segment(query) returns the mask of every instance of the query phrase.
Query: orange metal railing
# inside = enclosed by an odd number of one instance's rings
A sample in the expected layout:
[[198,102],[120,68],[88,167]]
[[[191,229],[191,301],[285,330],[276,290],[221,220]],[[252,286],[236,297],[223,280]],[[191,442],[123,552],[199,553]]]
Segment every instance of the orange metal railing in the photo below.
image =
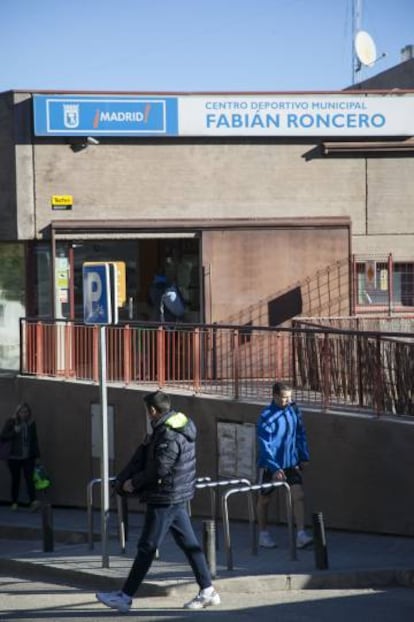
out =
[[[107,382],[125,385],[147,385],[188,390],[198,393],[209,393],[236,399],[262,399],[269,397],[271,384],[277,379],[292,383],[298,400],[320,406],[324,409],[337,407],[365,409],[381,414],[414,415],[414,333],[386,333],[337,329],[298,322],[294,328],[279,328],[219,325],[153,325],[146,323],[108,326],[106,344]],[[99,376],[98,345],[98,327],[60,320],[48,322],[25,318],[21,320],[21,374],[98,382]]]

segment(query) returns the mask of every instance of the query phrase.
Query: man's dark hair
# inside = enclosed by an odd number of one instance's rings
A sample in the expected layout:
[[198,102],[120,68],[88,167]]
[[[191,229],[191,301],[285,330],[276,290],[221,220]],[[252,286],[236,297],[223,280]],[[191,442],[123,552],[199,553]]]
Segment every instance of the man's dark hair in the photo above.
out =
[[276,382],[273,386],[273,395],[280,395],[282,391],[283,392],[288,391],[292,391],[292,390],[291,386],[285,383],[280,382]]
[[171,404],[170,397],[165,393],[159,390],[148,394],[144,396],[143,400],[147,408],[152,407],[160,413],[168,412],[171,408]]

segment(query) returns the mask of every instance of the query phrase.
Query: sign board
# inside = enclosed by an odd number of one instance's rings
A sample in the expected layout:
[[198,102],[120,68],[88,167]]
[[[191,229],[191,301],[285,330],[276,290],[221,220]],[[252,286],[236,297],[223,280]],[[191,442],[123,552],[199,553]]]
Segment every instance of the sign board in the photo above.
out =
[[34,129],[35,135],[92,136],[120,136],[177,135],[177,97],[144,96],[129,97],[115,96],[104,97],[100,96],[92,96],[34,95]]
[[58,207],[63,206],[63,207],[72,206],[73,204],[73,196],[71,195],[53,195],[51,199],[52,206]]
[[[116,282],[116,291],[115,304],[117,308],[122,307],[126,300],[126,266],[125,262],[121,261],[107,261],[107,263],[113,266]],[[96,265],[102,265],[103,262],[86,262],[88,263],[83,265],[91,266]]]
[[252,483],[256,481],[256,426],[253,424],[241,424],[230,422],[217,422],[217,429],[218,457],[218,467],[219,477],[229,478],[248,478]]
[[85,324],[97,324],[104,325],[118,322],[118,316],[116,303],[117,293],[117,280],[115,274],[115,269],[113,263],[107,262],[100,263],[90,262],[92,263],[85,262],[82,267],[83,279],[83,297],[84,319]]
[[126,301],[126,266],[125,262],[121,261],[113,262],[115,267],[116,276],[117,284],[117,307],[122,307]]
[[376,287],[376,273],[377,275],[376,260],[367,260],[365,263],[365,290],[374,290]]
[[377,95],[336,92],[299,94],[291,93],[263,94],[258,93],[234,94],[211,94],[168,96],[149,95],[119,96],[33,95],[34,133],[38,136],[129,136],[133,137],[164,136],[203,136],[218,137],[234,136],[283,137],[332,136],[338,137],[373,136],[414,136],[414,96],[410,94],[397,94]]

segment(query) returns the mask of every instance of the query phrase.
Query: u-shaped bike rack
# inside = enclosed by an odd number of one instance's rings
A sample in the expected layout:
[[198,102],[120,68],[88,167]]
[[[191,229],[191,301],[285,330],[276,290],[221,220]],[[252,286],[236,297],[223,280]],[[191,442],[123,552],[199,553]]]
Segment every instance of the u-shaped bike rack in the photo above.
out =
[[[88,545],[90,550],[94,549],[93,530],[94,525],[93,514],[93,492],[94,488],[97,484],[101,485],[102,479],[100,478],[95,478],[88,483],[87,488],[87,505],[88,527]],[[122,553],[125,553],[126,547],[126,518],[123,504],[123,500],[121,496],[115,493],[117,510],[118,530],[118,534]],[[110,477],[109,482],[115,481],[116,477]]]
[[[238,486],[228,489],[222,496],[221,504],[227,567],[228,571],[233,569],[233,558],[229,520],[228,499],[235,494],[247,494],[248,513],[251,536],[252,554],[257,555],[256,523],[252,492],[279,487],[283,487],[286,494],[286,504],[291,560],[297,560],[293,521],[292,502],[290,487],[286,482],[273,482],[262,484],[251,484],[250,480],[243,478],[212,481],[210,477],[201,477],[196,480],[196,490],[208,489],[210,493],[210,501],[211,519],[216,524],[217,496],[217,489],[230,486]],[[95,478],[88,483],[87,488],[88,539],[89,550],[94,549],[93,532],[93,491],[95,486],[101,483],[101,478]],[[118,533],[122,554],[126,549],[126,529],[127,517],[122,497],[115,493],[117,510],[118,528]],[[115,481],[116,477],[110,477],[109,482]]]
[[253,497],[252,492],[279,487],[284,487],[286,494],[286,503],[288,526],[291,560],[297,560],[293,523],[292,500],[290,486],[285,482],[280,482],[273,482],[233,488],[225,492],[222,498],[222,512],[227,565],[228,570],[233,570],[233,559],[229,521],[228,504],[229,497],[235,494],[247,493],[249,521],[251,527],[252,545],[252,553],[257,555],[257,543],[254,514]]

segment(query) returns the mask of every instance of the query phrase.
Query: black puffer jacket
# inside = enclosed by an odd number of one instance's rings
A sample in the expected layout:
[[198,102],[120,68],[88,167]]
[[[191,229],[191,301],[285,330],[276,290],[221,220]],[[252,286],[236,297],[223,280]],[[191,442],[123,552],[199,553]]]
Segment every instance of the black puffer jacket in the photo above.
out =
[[131,479],[135,490],[135,494],[139,496],[140,501],[152,504],[165,504],[178,503],[190,500],[194,496],[196,472],[195,442],[196,438],[196,427],[192,420],[184,414],[176,411],[169,411],[153,423],[153,432],[138,448],[130,461],[117,477],[116,488],[119,492],[123,484],[127,479]]

